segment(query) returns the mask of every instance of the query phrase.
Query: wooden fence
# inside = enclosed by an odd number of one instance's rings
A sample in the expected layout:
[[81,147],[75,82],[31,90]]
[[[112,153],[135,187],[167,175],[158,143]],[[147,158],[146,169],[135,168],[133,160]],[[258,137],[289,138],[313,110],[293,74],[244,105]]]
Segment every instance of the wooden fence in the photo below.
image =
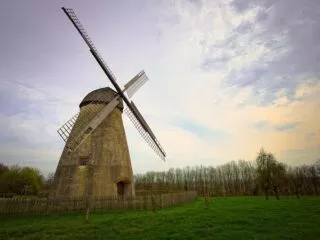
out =
[[0,216],[12,216],[35,215],[40,215],[59,214],[75,212],[84,212],[89,208],[90,212],[104,212],[113,211],[136,210],[144,210],[164,208],[178,205],[194,201],[197,196],[197,191],[186,191],[188,192],[171,193],[154,195],[130,197],[110,197],[88,198],[81,197],[77,198],[59,199],[24,199],[20,198],[4,199],[0,199]]

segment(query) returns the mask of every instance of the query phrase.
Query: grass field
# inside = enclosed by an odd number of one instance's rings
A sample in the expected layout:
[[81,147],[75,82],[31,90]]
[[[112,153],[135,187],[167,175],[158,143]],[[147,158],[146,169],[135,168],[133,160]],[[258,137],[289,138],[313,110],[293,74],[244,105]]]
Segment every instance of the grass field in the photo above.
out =
[[94,214],[90,215],[90,223],[84,223],[84,215],[78,214],[58,216],[27,217],[0,219],[0,239],[121,239],[237,239],[303,239],[307,240],[320,239],[320,197],[303,197],[299,200],[295,198],[284,197],[279,201],[272,199],[267,201],[260,197],[231,197],[229,198],[211,198],[209,206],[205,206],[203,199],[199,199],[195,202],[184,206],[160,210],[155,213],[150,211]]

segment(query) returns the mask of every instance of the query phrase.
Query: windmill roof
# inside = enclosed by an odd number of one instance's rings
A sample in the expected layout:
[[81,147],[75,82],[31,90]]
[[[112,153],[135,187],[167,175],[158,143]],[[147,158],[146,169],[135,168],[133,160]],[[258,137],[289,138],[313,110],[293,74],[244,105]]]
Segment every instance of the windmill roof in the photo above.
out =
[[[80,108],[86,105],[94,103],[99,103],[108,104],[111,100],[112,102],[113,98],[117,96],[117,92],[109,87],[107,87],[103,88],[97,89],[87,94],[81,102],[79,106]],[[123,109],[123,103],[121,99],[120,98],[120,102],[117,107],[118,108],[122,111]]]

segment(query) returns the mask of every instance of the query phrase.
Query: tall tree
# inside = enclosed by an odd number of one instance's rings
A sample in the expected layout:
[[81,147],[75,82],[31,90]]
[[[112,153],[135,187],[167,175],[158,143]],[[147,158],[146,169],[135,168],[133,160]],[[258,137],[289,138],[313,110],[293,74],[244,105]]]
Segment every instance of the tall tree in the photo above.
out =
[[286,167],[284,164],[277,162],[272,154],[270,156],[272,160],[271,161],[271,181],[272,189],[277,199],[278,201],[279,199],[280,188],[284,185],[284,184],[286,176]]
[[271,174],[273,159],[274,161],[273,155],[268,153],[262,148],[258,154],[257,159],[256,157],[257,167],[257,178],[258,182],[263,190],[265,194],[266,199],[268,200],[269,198],[269,192],[271,188]]
[[2,163],[0,163],[0,176],[4,173],[8,171],[9,171],[9,167]]
[[9,170],[3,173],[0,177],[0,192],[4,193],[22,195],[36,195],[43,186],[43,177],[39,170],[34,168],[29,167],[25,167],[11,166]]

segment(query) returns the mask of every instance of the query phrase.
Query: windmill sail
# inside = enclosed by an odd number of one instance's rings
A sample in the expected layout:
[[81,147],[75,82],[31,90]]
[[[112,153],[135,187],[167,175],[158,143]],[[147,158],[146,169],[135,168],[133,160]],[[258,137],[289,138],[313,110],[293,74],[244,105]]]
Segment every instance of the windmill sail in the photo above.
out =
[[144,125],[141,124],[141,120],[139,120],[136,116],[129,108],[125,108],[125,111],[127,115],[130,120],[134,125],[140,134],[149,145],[156,153],[161,159],[165,161],[166,154],[158,141],[150,131],[145,128]]
[[122,91],[116,82],[116,78],[112,72],[111,70],[103,59],[88,35],[81,23],[77,17],[73,9],[69,8],[66,8],[62,7],[62,9],[68,17],[69,19],[72,23],[88,46],[91,52],[103,70],[107,75],[110,80],[115,87],[117,91]]
[[71,150],[76,150],[84,141],[89,135],[91,133],[95,130],[98,126],[112,111],[119,103],[119,98],[117,95],[111,102],[101,109],[87,125],[83,128],[82,129],[78,135],[68,143],[67,147]]
[[[57,130],[58,133],[65,142],[70,138],[70,139],[75,137],[76,136],[72,136],[72,129],[75,128],[79,129],[84,128],[85,128],[85,125],[79,123],[79,121],[76,126],[75,124],[77,119],[79,115],[79,112],[73,116],[64,124]],[[102,107],[98,105],[100,103],[105,103],[105,99],[101,96],[98,96],[94,102],[90,100],[90,103],[97,103],[97,104],[93,104],[91,108],[83,110],[84,113],[85,111],[86,122],[90,122],[95,116],[95,113],[99,112],[98,113],[98,114],[104,110],[100,108]]]
[[123,91],[127,93],[130,99],[134,94],[143,84],[149,80],[147,76],[143,70],[140,72],[126,84],[124,85],[124,89]]
[[156,139],[156,138],[149,126],[141,114],[136,106],[132,100],[131,102],[132,106],[138,117],[141,123],[142,121],[143,125],[142,125],[145,129],[145,130],[149,132],[150,136],[154,139]]
[[77,119],[79,115],[79,112],[73,116],[63,125],[57,130],[58,133],[65,142],[67,142],[67,140]]
[[143,130],[146,134],[147,138],[144,138],[155,151],[164,159],[166,155],[165,153],[156,139],[150,128],[146,123],[139,112],[137,110],[129,101],[122,91],[117,83],[116,78],[99,53],[80,22],[75,13],[72,9],[66,8],[62,8],[62,9],[68,17],[84,40],[88,46],[92,55],[93,55],[96,60],[115,88],[119,95],[123,100],[126,104],[128,108],[127,112],[129,117],[131,121],[133,121],[137,129],[141,133],[137,126],[142,126]]
[[[68,147],[70,151],[73,149],[75,150],[78,148],[88,135],[90,133],[107,117],[120,101],[116,100],[114,102],[104,107],[90,122],[81,132],[78,136],[73,139],[73,141],[69,141]],[[149,79],[143,70],[142,70],[127,83],[124,88],[123,92],[127,92],[127,93],[131,98],[137,90]],[[79,112],[72,117],[62,126],[58,129],[58,133],[65,142],[67,142],[69,136],[79,114]],[[94,107],[89,110],[97,110],[97,107]],[[120,97],[115,97],[118,99]],[[101,101],[104,99],[100,99]]]

